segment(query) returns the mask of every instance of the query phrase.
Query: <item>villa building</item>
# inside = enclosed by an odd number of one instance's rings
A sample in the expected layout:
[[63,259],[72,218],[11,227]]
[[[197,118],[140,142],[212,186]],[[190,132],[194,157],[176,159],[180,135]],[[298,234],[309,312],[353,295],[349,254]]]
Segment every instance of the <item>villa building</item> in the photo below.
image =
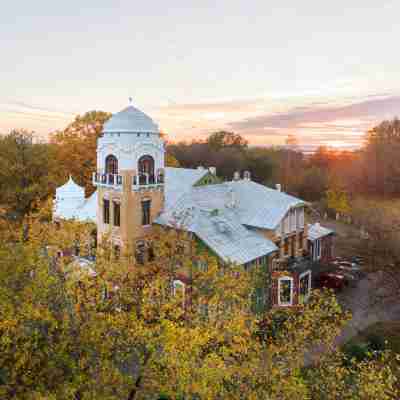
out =
[[[155,226],[159,226],[187,231],[216,255],[221,263],[242,265],[245,269],[259,266],[268,270],[272,279],[271,291],[268,295],[273,305],[288,306],[305,302],[311,292],[312,264],[307,256],[309,252],[309,232],[315,232],[305,221],[305,202],[281,191],[279,187],[272,189],[252,181],[250,172],[235,173],[231,181],[223,182],[218,178],[215,168],[204,168],[190,169],[166,167],[164,142],[157,125],[151,118],[132,105],[114,115],[104,126],[103,134],[97,141],[97,170],[93,175],[93,184],[98,188],[88,199],[84,198],[83,190],[70,179],[65,185],[57,189],[54,212],[54,218],[93,221],[97,226],[97,238],[99,243],[106,232],[110,238],[116,254],[122,251],[135,255],[135,264],[142,264],[149,252],[149,241]],[[186,283],[177,281],[181,286]]]

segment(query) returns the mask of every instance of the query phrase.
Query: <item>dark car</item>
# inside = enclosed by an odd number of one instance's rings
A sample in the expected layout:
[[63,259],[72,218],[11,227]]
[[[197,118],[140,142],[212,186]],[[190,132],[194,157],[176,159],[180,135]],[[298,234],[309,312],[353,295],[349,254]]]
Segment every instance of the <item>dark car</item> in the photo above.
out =
[[341,290],[347,285],[348,281],[349,280],[346,280],[345,276],[341,274],[333,272],[324,272],[319,275],[319,276],[317,280],[317,283],[319,287],[327,288],[332,289],[336,291],[340,291]]

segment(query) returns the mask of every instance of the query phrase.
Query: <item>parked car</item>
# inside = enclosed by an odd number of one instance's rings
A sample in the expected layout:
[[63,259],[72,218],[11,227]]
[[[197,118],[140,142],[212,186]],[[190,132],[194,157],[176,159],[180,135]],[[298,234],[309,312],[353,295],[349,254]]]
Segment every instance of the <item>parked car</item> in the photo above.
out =
[[347,261],[334,261],[332,264],[335,266],[341,266],[345,267],[354,271],[360,271],[360,266],[357,264],[353,262]]
[[349,259],[350,261],[359,265],[363,265],[365,262],[365,261],[364,257],[360,256],[354,256]]
[[336,291],[340,291],[341,290],[345,287],[347,283],[345,278],[343,274],[341,274],[334,272],[322,272],[317,279],[317,283],[319,287],[322,287],[332,289]]

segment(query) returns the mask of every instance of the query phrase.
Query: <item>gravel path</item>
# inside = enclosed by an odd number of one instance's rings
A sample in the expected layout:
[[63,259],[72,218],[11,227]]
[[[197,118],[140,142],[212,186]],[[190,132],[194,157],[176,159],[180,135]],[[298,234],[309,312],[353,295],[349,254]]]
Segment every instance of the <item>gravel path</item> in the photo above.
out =
[[[369,274],[358,283],[357,287],[353,288],[348,288],[337,296],[338,300],[343,307],[352,312],[352,318],[339,336],[335,339],[335,345],[340,346],[358,334],[369,326],[377,322],[388,321],[393,321],[400,320],[400,302],[385,304],[376,300],[376,294],[382,294],[382,290],[379,286],[379,273]],[[317,347],[305,355],[305,365],[307,366],[312,364],[318,360],[319,356],[325,349],[321,347]]]
[[400,303],[383,303],[376,300],[376,294],[382,294],[382,288],[379,287],[379,273],[369,274],[359,282],[357,288],[349,288],[338,296],[338,300],[344,307],[352,312],[352,318],[340,336],[336,340],[336,345],[341,345],[369,326],[377,322],[386,321],[400,320]]

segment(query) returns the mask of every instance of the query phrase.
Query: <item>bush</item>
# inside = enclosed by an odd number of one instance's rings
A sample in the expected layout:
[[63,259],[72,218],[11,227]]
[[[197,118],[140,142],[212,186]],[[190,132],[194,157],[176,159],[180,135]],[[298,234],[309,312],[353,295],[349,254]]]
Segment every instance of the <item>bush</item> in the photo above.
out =
[[385,350],[386,346],[385,340],[382,336],[375,333],[372,333],[367,336],[367,338],[370,349],[374,351],[381,351]]
[[356,361],[362,361],[369,357],[371,349],[368,343],[360,342],[362,343],[347,343],[343,348],[346,357],[350,359],[356,359]]

